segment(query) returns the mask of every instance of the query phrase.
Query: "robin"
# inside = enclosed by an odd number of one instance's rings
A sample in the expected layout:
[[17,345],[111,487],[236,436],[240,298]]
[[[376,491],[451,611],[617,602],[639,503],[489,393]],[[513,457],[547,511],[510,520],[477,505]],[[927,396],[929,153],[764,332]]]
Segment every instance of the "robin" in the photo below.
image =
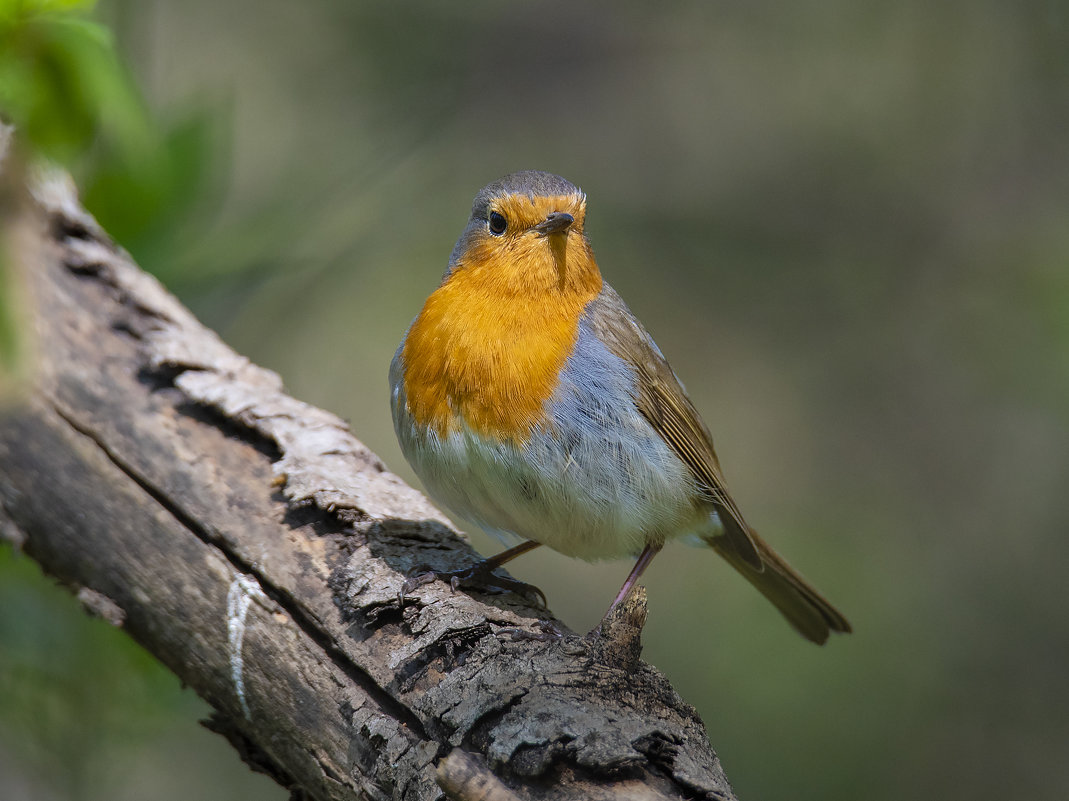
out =
[[824,644],[830,631],[851,632],[849,622],[755,533],[728,492],[708,430],[658,346],[615,291],[602,278],[584,229],[586,197],[575,185],[557,175],[523,170],[489,184],[476,195],[468,222],[452,252],[445,275],[407,331],[391,363],[392,415],[401,450],[433,498],[448,510],[506,541],[517,536],[525,541],[452,579],[485,573],[540,545],[586,560],[638,555],[634,566],[609,610],[623,600],[667,540],[683,538],[708,545],[767,597],[806,639]]

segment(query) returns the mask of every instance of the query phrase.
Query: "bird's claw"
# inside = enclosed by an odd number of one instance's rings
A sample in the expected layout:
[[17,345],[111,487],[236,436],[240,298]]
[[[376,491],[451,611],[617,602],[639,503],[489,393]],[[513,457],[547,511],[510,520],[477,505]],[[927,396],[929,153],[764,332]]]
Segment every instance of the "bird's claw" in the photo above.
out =
[[548,606],[545,594],[537,586],[493,573],[496,566],[483,561],[464,569],[453,571],[427,571],[412,575],[403,583],[400,591],[401,597],[426,584],[438,579],[448,582],[453,593],[462,587],[471,587],[483,590],[497,590],[503,592],[513,592],[519,595],[538,600],[543,607]]
[[403,583],[399,591],[400,596],[404,596],[410,593],[419,587],[432,582],[439,576],[434,571],[425,571],[410,575]]

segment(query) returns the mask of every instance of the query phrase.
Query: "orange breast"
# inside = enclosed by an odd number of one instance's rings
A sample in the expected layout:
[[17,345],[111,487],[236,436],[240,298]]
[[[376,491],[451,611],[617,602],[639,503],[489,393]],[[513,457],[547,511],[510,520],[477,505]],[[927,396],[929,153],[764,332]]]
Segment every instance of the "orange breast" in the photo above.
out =
[[478,245],[428,299],[410,330],[403,350],[405,391],[413,420],[445,436],[461,420],[478,433],[517,442],[525,442],[534,428],[546,422],[545,403],[555,390],[558,376],[576,341],[579,319],[584,307],[601,289],[601,277],[585,243],[558,263],[549,247],[504,252],[492,242]]

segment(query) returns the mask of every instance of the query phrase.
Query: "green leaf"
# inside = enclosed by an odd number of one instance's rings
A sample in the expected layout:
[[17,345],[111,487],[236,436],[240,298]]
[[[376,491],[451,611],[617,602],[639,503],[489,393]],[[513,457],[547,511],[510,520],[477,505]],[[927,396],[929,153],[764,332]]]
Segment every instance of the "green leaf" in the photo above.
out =
[[150,145],[150,124],[143,104],[115,54],[111,35],[105,28],[78,15],[93,4],[81,2],[19,2],[0,0],[0,116],[17,127],[20,147],[67,164],[86,151],[98,136],[113,141],[123,149],[147,149]]

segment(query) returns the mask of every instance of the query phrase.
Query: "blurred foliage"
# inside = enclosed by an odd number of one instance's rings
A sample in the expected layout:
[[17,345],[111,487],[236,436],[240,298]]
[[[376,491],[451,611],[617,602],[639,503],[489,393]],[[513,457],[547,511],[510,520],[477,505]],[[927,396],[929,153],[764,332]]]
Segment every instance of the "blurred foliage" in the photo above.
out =
[[73,0],[5,0],[0,7],[0,108],[8,122],[16,124],[25,147],[66,164],[83,153],[98,133],[117,142],[120,150],[144,151],[148,143],[148,125],[140,104],[114,54],[108,30],[79,16],[95,4]]
[[[384,373],[401,333],[439,278],[477,188],[515,168],[553,169],[584,187],[589,197],[588,228],[603,271],[657,338],[712,428],[727,478],[749,520],[849,616],[857,632],[820,650],[798,640],[762,599],[708,555],[668,547],[647,573],[651,604],[645,654],[701,712],[741,799],[938,799],[988,795],[1059,801],[1067,796],[1069,620],[1061,576],[1069,554],[1069,155],[1069,5],[1064,0],[751,3],[473,3],[243,0],[110,0],[95,9],[137,75],[147,120],[175,119],[148,149],[105,147],[99,122],[85,156],[129,165],[129,182],[106,178],[102,160],[75,167],[91,208],[113,233],[242,353],[282,373],[293,394],[349,417],[358,435],[406,477],[389,422]],[[576,628],[591,627],[627,571],[625,563],[590,565],[535,551],[512,571],[546,590],[555,611]],[[35,686],[44,694],[77,683],[80,660],[130,666],[99,638],[85,638],[86,655],[52,657],[52,669],[70,672]],[[29,720],[0,717],[0,740],[52,741]],[[56,611],[47,603],[31,619],[44,643]],[[27,578],[16,586],[25,605],[48,584]],[[86,782],[83,798],[115,797],[115,786]],[[38,747],[40,776],[63,773]],[[88,736],[81,759],[103,759]],[[474,532],[477,547],[491,553],[497,546]],[[220,781],[217,798],[239,793]]]
[[138,88],[116,54],[112,34],[106,27],[84,16],[96,5],[86,0],[0,0],[0,118],[15,126],[17,147],[24,157],[45,158],[71,168],[82,191],[83,201],[109,232],[152,268],[152,256],[170,249],[184,219],[203,198],[224,119],[202,107],[163,124],[150,114]]

